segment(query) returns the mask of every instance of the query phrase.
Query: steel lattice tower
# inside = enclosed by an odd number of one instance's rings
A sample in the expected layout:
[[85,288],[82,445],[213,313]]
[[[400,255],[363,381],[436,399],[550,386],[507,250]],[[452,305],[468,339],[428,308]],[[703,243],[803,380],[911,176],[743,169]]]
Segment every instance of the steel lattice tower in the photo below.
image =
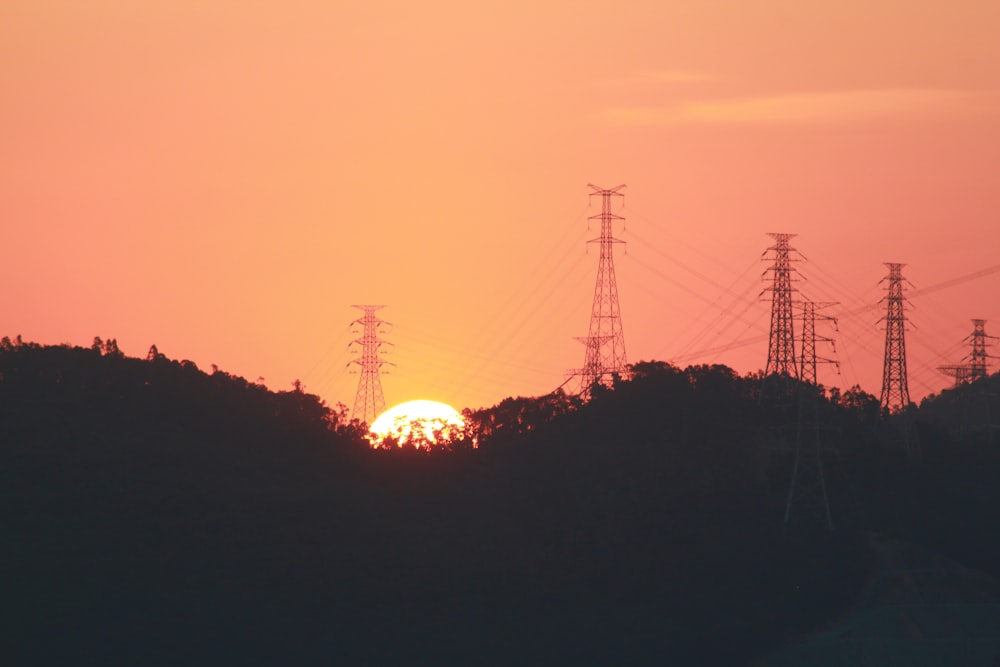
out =
[[[810,514],[813,521],[819,519],[827,530],[833,530],[833,525],[822,460],[821,428],[819,414],[820,394],[817,389],[817,366],[819,362],[840,365],[837,361],[819,357],[816,350],[817,341],[834,344],[833,338],[816,336],[816,309],[834,305],[834,303],[818,303],[806,300],[802,302],[802,331],[800,368],[802,384],[798,391],[795,455],[783,524],[787,532],[796,514]],[[810,425],[814,433],[811,444],[806,442],[806,430]],[[836,318],[820,314],[819,318],[836,324]]]
[[958,387],[969,381],[970,371],[968,364],[959,364],[957,365],[938,366],[938,370],[947,375],[953,378],[954,383],[953,386]]
[[613,237],[613,225],[615,221],[625,221],[623,217],[612,212],[612,198],[625,196],[619,191],[627,186],[623,184],[611,189],[604,189],[592,184],[587,184],[593,191],[590,196],[598,195],[602,197],[602,213],[590,217],[589,220],[599,220],[601,225],[600,237],[587,242],[600,244],[600,255],[588,336],[584,340],[586,347],[585,359],[581,373],[583,381],[582,388],[585,393],[595,382],[609,382],[612,374],[626,375],[627,369],[626,354],[614,265],[614,245],[625,242]]
[[765,273],[772,273],[772,285],[764,290],[771,292],[772,305],[768,355],[764,376],[777,375],[789,377],[798,377],[793,319],[793,272],[791,254],[794,249],[790,247],[789,242],[796,234],[768,233],[776,243],[765,251],[765,256],[771,253],[769,258],[773,260],[773,264]]
[[349,362],[361,366],[360,378],[352,415],[370,426],[377,416],[385,412],[385,402],[380,379],[381,367],[388,363],[379,356],[380,347],[386,342],[379,338],[383,324],[389,324],[376,316],[376,311],[386,306],[377,305],[356,305],[352,307],[362,310],[365,315],[351,323],[362,327],[361,337],[352,341],[351,345],[361,345],[360,357]]
[[[833,525],[822,460],[821,428],[819,421],[819,395],[813,391],[806,395],[806,387],[800,390],[796,431],[795,456],[784,518],[785,531],[793,521],[795,507],[803,514],[811,514],[813,520],[819,518],[827,530],[833,530]],[[812,443],[805,443],[808,420],[812,421],[813,439]]]
[[835,305],[834,302],[819,303],[808,300],[801,302],[802,314],[802,328],[800,366],[800,378],[803,383],[818,385],[817,367],[818,363],[832,363],[838,366],[839,372],[839,363],[834,360],[818,357],[816,347],[817,341],[829,343],[833,346],[834,342],[833,338],[816,335],[816,320],[818,319],[830,322],[836,327],[837,319],[831,316],[822,314],[817,315],[816,310]]
[[[988,376],[987,364],[989,359],[994,357],[987,352],[989,338],[997,341],[998,337],[985,334],[985,319],[973,319],[974,331],[963,340],[971,343],[972,352],[962,360],[966,363],[938,367],[939,370],[953,377],[955,389],[966,383],[973,383]],[[996,395],[988,390],[984,384],[974,384],[973,388],[964,396],[961,424],[961,432],[967,432],[969,427],[969,414],[975,401],[981,402],[987,439],[988,444],[992,445],[994,427],[990,413],[990,405]]]
[[971,343],[972,350],[970,354],[963,359],[966,363],[937,367],[940,371],[953,377],[955,387],[968,382],[973,382],[988,375],[987,363],[992,356],[987,351],[989,339],[998,339],[985,333],[985,319],[973,319],[974,329],[972,333],[963,340]]
[[[988,373],[987,364],[992,355],[987,352],[989,338],[996,341],[997,337],[985,334],[985,319],[973,319],[974,328],[973,333],[966,339],[971,341],[972,351],[969,357],[968,370],[968,381],[973,382],[987,377]],[[994,427],[992,423],[990,405],[996,395],[988,390],[984,384],[975,384],[972,394],[966,401],[962,421],[963,425],[962,430],[966,431],[969,427],[969,413],[972,409],[971,401],[978,401],[981,405],[988,446],[992,446]]]
[[802,329],[800,367],[800,379],[807,384],[817,384],[817,365],[815,319],[815,303],[811,301],[805,301],[801,303],[802,309]]
[[884,320],[886,324],[883,377],[880,403],[883,408],[891,412],[901,411],[910,405],[908,386],[905,343],[906,318],[904,312],[905,301],[901,263],[884,263],[889,269],[889,274],[882,282],[888,281],[887,296],[883,298],[887,305],[887,312]]
[[969,380],[974,381],[983,378],[987,376],[987,361],[990,356],[987,352],[987,339],[993,339],[993,336],[988,336],[985,332],[985,319],[973,319],[974,330],[970,337],[972,346],[972,350],[969,363]]

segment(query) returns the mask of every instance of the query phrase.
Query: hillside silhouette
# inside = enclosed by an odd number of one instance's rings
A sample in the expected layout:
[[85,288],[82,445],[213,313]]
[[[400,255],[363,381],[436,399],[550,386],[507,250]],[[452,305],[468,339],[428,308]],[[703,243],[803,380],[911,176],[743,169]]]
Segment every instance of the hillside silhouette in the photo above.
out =
[[[867,582],[874,560],[868,535],[876,532],[939,551],[993,576],[1000,575],[1000,517],[1000,458],[989,420],[975,421],[969,399],[986,406],[997,376],[928,399],[910,415],[882,416],[876,399],[858,389],[821,391],[785,383],[772,399],[760,401],[760,376],[740,376],[724,366],[675,367],[659,361],[634,364],[631,378],[595,388],[589,401],[563,394],[506,400],[493,407],[467,411],[479,441],[434,449],[371,450],[358,425],[299,386],[279,393],[216,369],[205,373],[190,362],[170,360],[153,348],[146,359],[124,357],[113,341],[95,340],[93,347],[43,346],[5,339],[0,345],[0,485],[4,509],[3,590],[10,650],[20,664],[274,664],[745,664],[846,614]],[[794,401],[805,391],[816,395],[835,530],[831,533],[806,512],[784,529],[782,521],[793,459]]]

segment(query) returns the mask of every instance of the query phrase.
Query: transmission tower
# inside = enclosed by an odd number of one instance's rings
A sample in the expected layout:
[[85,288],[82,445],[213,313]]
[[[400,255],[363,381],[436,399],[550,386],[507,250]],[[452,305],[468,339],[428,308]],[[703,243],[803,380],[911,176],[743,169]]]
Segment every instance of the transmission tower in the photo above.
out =
[[613,225],[615,221],[625,221],[623,217],[612,212],[612,198],[625,196],[620,191],[627,186],[623,184],[611,189],[604,189],[592,184],[587,185],[592,191],[589,196],[600,195],[602,199],[602,209],[600,214],[590,216],[589,220],[600,220],[601,232],[599,237],[587,243],[600,243],[600,255],[588,336],[584,339],[586,350],[583,367],[578,373],[582,378],[582,391],[586,393],[595,382],[609,383],[612,374],[627,375],[627,366],[624,339],[614,265],[614,245],[625,242],[613,237]]
[[[819,394],[804,385],[799,388],[798,415],[796,430],[795,455],[784,518],[786,531],[797,515],[808,515],[811,520],[819,519],[827,530],[833,530],[833,525],[822,459],[821,427],[819,417]],[[809,437],[807,430],[813,430],[811,442],[805,442]]]
[[[969,357],[968,369],[969,381],[973,382],[987,377],[987,360],[994,357],[986,352],[989,345],[988,341],[998,339],[985,333],[985,319],[973,319],[974,328],[973,333],[966,339],[971,341],[972,351]],[[973,395],[966,403],[963,413],[963,431],[967,430],[969,425],[969,413],[973,407],[969,404],[973,401],[981,403],[988,446],[992,446],[994,425],[992,424],[990,404],[995,400],[995,394],[987,390],[984,384],[974,384]]]
[[886,334],[884,356],[883,378],[880,402],[881,406],[890,412],[898,412],[910,405],[907,373],[905,341],[906,317],[904,313],[905,302],[902,272],[903,263],[884,263],[889,269],[889,274],[882,282],[888,281],[887,296],[883,299],[887,305],[887,313],[884,319]]
[[351,323],[362,327],[361,337],[352,341],[351,345],[361,345],[360,357],[348,363],[361,366],[359,383],[352,414],[353,417],[361,420],[370,426],[377,416],[385,412],[385,402],[380,379],[381,367],[388,363],[379,356],[380,347],[385,343],[379,336],[384,324],[389,324],[378,317],[375,312],[385,307],[378,305],[357,305],[352,306],[363,311],[363,316]]
[[801,351],[800,364],[800,378],[803,383],[817,385],[817,363],[830,363],[836,365],[839,373],[839,365],[838,361],[817,356],[817,342],[829,343],[836,353],[834,338],[816,335],[816,319],[832,323],[835,331],[837,326],[837,318],[828,315],[822,314],[817,315],[816,310],[836,305],[836,302],[826,302],[820,303],[806,300],[801,303],[802,313],[801,317],[802,321]]
[[[831,363],[840,366],[837,361],[816,356],[816,341],[827,342],[834,347],[834,340],[830,337],[817,337],[816,332],[816,310],[836,304],[802,301],[801,384],[798,391],[795,455],[784,518],[786,532],[797,514],[809,514],[814,522],[818,518],[827,530],[834,530],[822,460],[821,425],[819,415],[819,396],[817,377],[817,363]],[[836,326],[836,319],[827,315],[818,315],[819,319],[831,322]],[[811,442],[806,441],[810,427],[813,432]]]
[[938,370],[947,375],[953,378],[954,383],[953,387],[957,387],[969,381],[970,375],[970,368],[968,364],[959,364],[955,365],[938,366]]
[[776,375],[799,378],[795,350],[795,341],[793,319],[793,273],[791,253],[795,250],[788,243],[796,234],[768,233],[775,240],[775,244],[765,251],[765,257],[773,261],[772,266],[764,272],[766,276],[770,272],[772,279],[772,285],[763,291],[771,291],[772,305],[768,355],[764,376]]
[[969,359],[969,380],[972,381],[987,377],[987,367],[988,359],[993,356],[987,353],[988,339],[998,339],[994,336],[990,336],[985,333],[985,319],[973,319],[974,329],[973,333],[969,337],[972,347],[972,351]]
[[954,378],[954,386],[957,387],[968,382],[973,382],[987,376],[987,370],[988,360],[995,357],[987,352],[989,339],[996,340],[997,337],[985,334],[985,319],[973,319],[974,328],[973,332],[963,340],[969,342],[972,348],[971,353],[964,358],[966,363],[938,367],[938,370]]
[[[972,319],[974,327],[972,334],[963,339],[971,344],[971,353],[963,359],[965,363],[937,367],[940,371],[954,378],[954,388],[985,378],[988,373],[988,360],[995,357],[987,352],[990,340],[996,340],[997,337],[985,334],[985,319]],[[992,445],[994,427],[991,417],[991,404],[997,396],[983,384],[974,384],[972,390],[964,395],[960,432],[967,433],[969,429],[970,413],[975,403],[981,403],[988,445]]]

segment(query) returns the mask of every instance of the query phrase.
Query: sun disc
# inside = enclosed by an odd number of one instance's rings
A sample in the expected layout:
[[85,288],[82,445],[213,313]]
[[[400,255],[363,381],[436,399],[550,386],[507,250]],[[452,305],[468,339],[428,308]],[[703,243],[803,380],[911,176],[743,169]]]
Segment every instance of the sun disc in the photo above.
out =
[[373,446],[381,446],[388,437],[396,440],[400,446],[411,444],[418,447],[447,443],[462,432],[465,426],[465,420],[459,412],[447,404],[429,400],[413,400],[395,406],[380,415],[369,427]]

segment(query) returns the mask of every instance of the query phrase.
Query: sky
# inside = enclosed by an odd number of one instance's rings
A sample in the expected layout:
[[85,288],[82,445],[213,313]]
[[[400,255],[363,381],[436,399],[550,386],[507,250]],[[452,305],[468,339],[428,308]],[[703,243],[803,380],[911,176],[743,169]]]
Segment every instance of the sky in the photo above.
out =
[[163,353],[287,390],[296,378],[331,404],[353,405],[357,385],[355,305],[383,305],[386,404],[424,398],[472,408],[552,391],[582,362],[596,278],[598,200],[590,201],[588,182],[606,188],[626,184],[615,264],[628,362],[724,363],[745,374],[766,365],[769,306],[763,291],[770,232],[795,233],[800,297],[827,303],[838,324],[821,322],[819,355],[840,362],[819,368],[821,383],[880,393],[882,367],[885,262],[901,262],[910,283],[907,342],[910,394],[916,400],[951,384],[936,367],[962,362],[975,317],[1000,336],[1000,5],[993,0],[736,1],[674,0],[500,1],[160,0],[8,0],[0,6],[0,333],[46,344],[89,345],[94,336],[116,339],[126,355],[143,357],[152,343]]

